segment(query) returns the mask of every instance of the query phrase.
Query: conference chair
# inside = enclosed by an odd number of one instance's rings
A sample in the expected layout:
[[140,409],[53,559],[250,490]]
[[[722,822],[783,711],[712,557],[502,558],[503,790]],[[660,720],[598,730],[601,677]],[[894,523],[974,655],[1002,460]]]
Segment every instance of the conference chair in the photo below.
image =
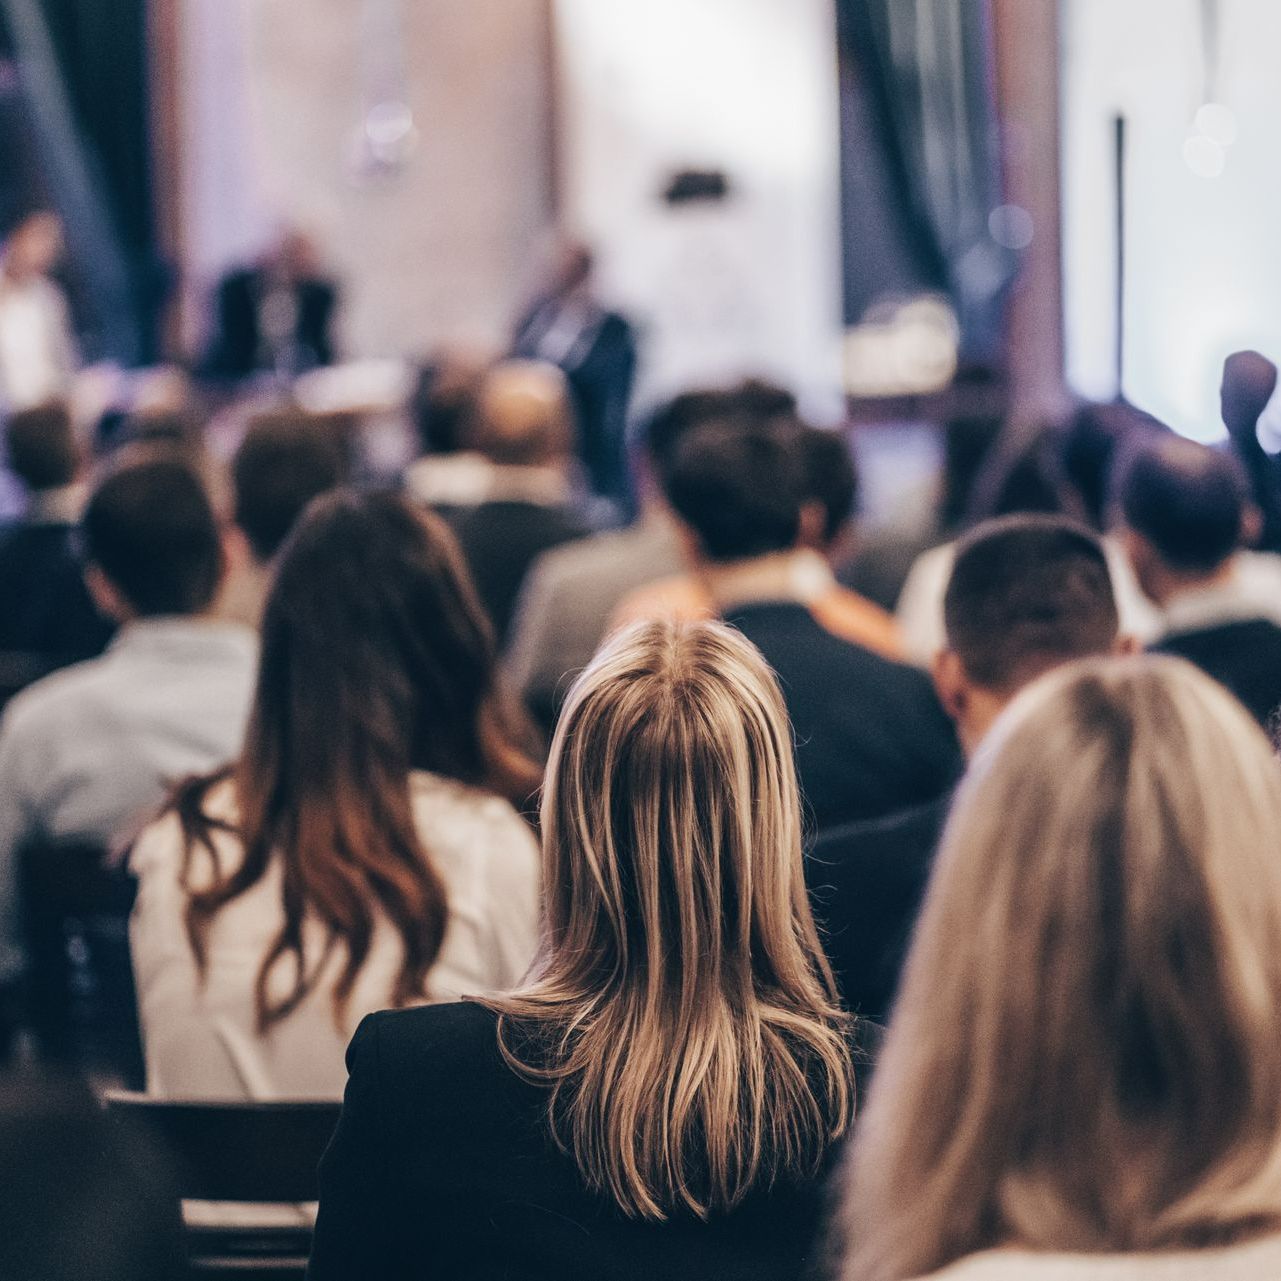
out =
[[[216,1214],[201,1214],[189,1206],[186,1231],[192,1277],[205,1279],[250,1276],[256,1281],[296,1281],[304,1276],[312,1235],[313,1213],[310,1205],[318,1199],[318,1164],[338,1122],[339,1102],[189,1102],[165,1100],[128,1092],[108,1092],[104,1098],[110,1117],[132,1134],[160,1145],[175,1163],[178,1195],[186,1202],[236,1203],[244,1213],[238,1222],[234,1207],[219,1205]],[[262,1206],[279,1207],[281,1223],[263,1222]]]

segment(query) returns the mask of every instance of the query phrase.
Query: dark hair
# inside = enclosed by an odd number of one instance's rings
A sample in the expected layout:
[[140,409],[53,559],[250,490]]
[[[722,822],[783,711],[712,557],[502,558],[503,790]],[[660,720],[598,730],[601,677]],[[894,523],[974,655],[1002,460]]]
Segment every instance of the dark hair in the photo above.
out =
[[825,430],[802,424],[797,428],[794,446],[798,451],[802,468],[805,500],[820,503],[824,511],[824,541],[831,544],[854,515],[858,499],[859,478],[848,440],[842,432]]
[[799,450],[794,447],[792,433],[782,428],[744,426],[734,421],[717,421],[697,428],[680,445],[664,480],[667,498],[674,511],[693,530],[704,554],[712,561],[728,562],[794,548],[799,535],[801,509],[806,497],[806,478]]
[[1062,518],[1022,514],[982,524],[959,544],[944,604],[947,641],[973,680],[993,690],[1009,690],[1056,663],[1109,652],[1118,633],[1118,615],[1107,560],[1100,541],[1086,528]]
[[345,464],[342,448],[328,421],[298,413],[261,416],[252,422],[232,461],[235,522],[247,537],[256,558],[263,563],[273,558],[311,499],[343,483]]
[[484,364],[445,353],[421,368],[410,402],[410,410],[422,452],[429,454],[450,454],[464,449],[473,434],[479,393],[485,370]]
[[118,467],[96,486],[86,509],[82,528],[86,558],[100,569],[140,616],[194,615],[210,607],[222,579],[224,562],[217,520],[204,485],[189,461],[167,451],[148,453]]
[[42,1079],[12,1079],[0,1084],[0,1166],[7,1174],[0,1182],[0,1276],[14,1280],[39,1277],[44,1281],[177,1281],[188,1276],[177,1191],[165,1156],[141,1135],[115,1125],[83,1085]]
[[14,412],[5,423],[5,442],[9,467],[29,490],[37,492],[70,484],[76,478],[81,456],[68,406],[59,400]]
[[1138,451],[1124,470],[1120,483],[1120,507],[1126,524],[1149,543],[1161,561],[1177,572],[1196,574],[1214,572],[1240,547],[1249,493],[1248,481],[1240,464],[1233,456],[1176,436],[1160,440]]
[[[400,934],[405,954],[390,1002],[399,1006],[419,997],[442,942],[448,918],[444,886],[420,844],[410,800],[410,772],[418,768],[492,791],[521,806],[538,787],[541,772],[524,747],[530,736],[524,721],[500,696],[494,638],[466,574],[457,545],[443,522],[396,494],[359,495],[340,491],[317,499],[285,545],[263,615],[260,671],[244,751],[233,772],[244,861],[228,873],[219,868],[210,835],[220,824],[205,814],[204,798],[226,773],[186,784],[175,802],[186,836],[187,931],[200,966],[210,922],[220,909],[257,884],[277,858],[283,863],[283,927],[259,970],[255,1002],[263,1030],[295,1009],[315,984],[320,958],[304,956],[304,919],[318,917],[347,955],[333,998],[340,1011],[369,952],[377,907]],[[214,864],[214,883],[192,875],[193,853],[199,846]],[[288,996],[273,998],[270,980],[279,967],[292,981]]]
[[732,420],[759,424],[796,415],[796,401],[794,395],[786,389],[761,380],[749,379],[729,389],[700,389],[682,393],[659,407],[650,418],[642,434],[645,448],[660,477],[665,473],[681,440],[695,428],[715,420]]

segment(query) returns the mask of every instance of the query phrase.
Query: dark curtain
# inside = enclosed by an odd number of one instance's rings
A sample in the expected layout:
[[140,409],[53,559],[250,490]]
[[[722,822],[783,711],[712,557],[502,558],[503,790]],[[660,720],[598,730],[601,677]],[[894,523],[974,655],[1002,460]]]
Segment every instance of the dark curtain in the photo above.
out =
[[36,172],[22,181],[24,206],[51,203],[65,219],[69,249],[68,283],[88,358],[109,357],[131,365],[156,357],[156,320],[163,293],[163,275],[157,259],[151,183],[147,0],[0,0],[0,37],[18,74],[21,127],[28,136],[27,155],[34,151]]
[[961,323],[963,357],[976,361],[995,359],[1002,346],[1002,298],[1016,268],[1013,254],[996,243],[989,229],[990,213],[1002,203],[999,136],[993,84],[989,0],[839,0],[842,69],[847,323],[855,323],[879,295],[934,290],[949,296]]

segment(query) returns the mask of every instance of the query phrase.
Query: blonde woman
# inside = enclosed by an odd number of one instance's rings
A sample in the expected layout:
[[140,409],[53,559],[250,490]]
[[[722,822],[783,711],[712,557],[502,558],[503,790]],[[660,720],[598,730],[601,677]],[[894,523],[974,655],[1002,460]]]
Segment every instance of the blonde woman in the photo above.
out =
[[530,983],[508,999],[374,1015],[352,1041],[343,1119],[322,1168],[321,1208],[310,1274],[313,1278],[488,1278],[780,1280],[804,1275],[822,1216],[821,1180],[854,1109],[848,1032],[813,925],[802,877],[799,808],[789,729],[776,683],[759,654],[742,637],[718,624],[654,624],[622,634],[603,651],[571,690],[553,746],[542,803],[545,891],[543,943]]
[[846,1213],[847,1281],[894,1281],[928,1275],[963,1281],[1272,1281],[1281,1274],[1281,773],[1266,740],[1243,708],[1194,668],[1173,659],[1093,661],[1047,678],[1022,695],[978,754],[948,827],[853,1158]]

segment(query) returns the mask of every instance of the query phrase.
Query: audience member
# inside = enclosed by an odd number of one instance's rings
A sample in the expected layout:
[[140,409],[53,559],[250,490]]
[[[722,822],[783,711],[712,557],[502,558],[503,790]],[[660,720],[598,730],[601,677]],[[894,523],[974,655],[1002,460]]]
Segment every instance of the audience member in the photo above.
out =
[[1231,690],[1263,725],[1281,704],[1281,559],[1257,554],[1247,557],[1243,550],[1252,513],[1246,479],[1236,458],[1190,441],[1171,436],[1139,452],[1121,479],[1121,500],[1126,546],[1141,587],[1162,612],[1166,631],[1152,648],[1189,659]]
[[404,487],[421,504],[441,508],[466,507],[485,501],[492,474],[492,465],[472,447],[479,394],[490,362],[482,357],[467,352],[447,350],[440,353],[422,369],[409,405],[420,456],[404,470]]
[[282,554],[262,623],[262,661],[245,750],[233,767],[185,784],[167,813],[136,843],[130,863],[140,882],[131,935],[151,1092],[185,1097],[337,1098],[342,1090],[344,1048],[358,1020],[371,1010],[508,988],[523,976],[535,949],[539,890],[536,842],[517,810],[536,789],[540,773],[521,743],[522,726],[500,702],[491,638],[451,537],[439,520],[397,496],[337,494],[316,500]]
[[481,599],[495,627],[500,643],[505,641],[525,575],[537,556],[553,547],[587,535],[592,529],[572,482],[572,412],[563,375],[552,364],[514,361],[498,365],[484,377],[479,396],[471,445],[491,464],[484,500],[471,506],[441,508],[457,535]]
[[1244,351],[1229,355],[1224,365],[1220,393],[1221,415],[1232,449],[1241,462],[1249,479],[1253,501],[1262,518],[1255,542],[1258,547],[1273,552],[1281,551],[1281,476],[1276,461],[1265,452],[1259,438],[1259,422],[1277,390],[1278,374],[1276,365],[1258,352]]
[[0,703],[28,684],[62,666],[99,655],[113,634],[110,622],[99,613],[88,594],[73,538],[86,496],[83,453],[65,404],[53,402],[13,414],[5,425],[8,465],[26,489],[27,504],[21,520],[0,531]]
[[550,727],[568,686],[567,677],[576,676],[587,664],[608,630],[621,601],[637,588],[666,579],[684,578],[679,533],[662,493],[661,479],[679,441],[698,425],[725,416],[757,418],[794,413],[795,403],[789,392],[750,380],[732,389],[694,391],[676,397],[652,414],[635,455],[635,487],[640,499],[640,520],[630,528],[602,532],[549,551],[536,561],[527,579],[514,621],[507,662],[513,679],[540,721]]
[[[981,525],[959,544],[945,603],[947,646],[937,657],[933,677],[944,707],[953,720],[967,756],[975,752],[998,715],[1020,689],[1051,668],[1079,658],[1103,655],[1119,647],[1117,611],[1103,546],[1086,528],[1054,516],[1015,516]],[[847,1006],[875,1022],[887,1020],[906,950],[952,799],[948,795],[880,822],[850,824],[820,836],[806,866],[818,917],[827,925],[823,938]]]
[[516,324],[511,355],[519,359],[547,362],[559,368],[566,376],[577,426],[577,448],[594,492],[630,509],[631,500],[625,442],[628,409],[636,367],[636,346],[632,328],[626,318],[603,305],[596,290],[594,256],[584,244],[569,241],[561,249],[545,287]]
[[294,228],[285,232],[275,246],[254,265],[235,269],[219,282],[215,311],[215,330],[203,363],[203,372],[216,379],[241,380],[263,371],[291,375],[334,362],[335,350],[331,329],[339,294],[335,283],[326,277],[317,247],[306,234]]
[[61,220],[51,211],[37,211],[21,220],[0,246],[0,411],[14,411],[33,407],[67,394],[78,362],[69,311],[64,294],[51,276],[65,252]]
[[1281,1058],[1275,1022],[1281,1003],[1281,865],[1274,850],[1281,825],[1281,777],[1269,743],[1236,703],[1191,666],[1172,659],[1098,660],[1048,677],[1020,696],[979,752],[952,816],[908,962],[903,988],[855,1143],[844,1220],[849,1281],[903,1281],[929,1274],[953,1281],[1257,1281],[1281,1275]]
[[[778,551],[774,567],[789,578],[791,589],[803,600],[820,624],[833,634],[894,659],[903,657],[897,626],[889,612],[837,581],[832,567],[847,560],[853,545],[853,517],[857,501],[858,477],[846,442],[841,435],[806,426],[789,414],[770,412],[767,417],[749,409],[739,409],[722,417],[744,431],[767,429],[796,456],[787,473],[799,488],[799,519],[795,544]],[[718,592],[694,556],[695,569],[635,589],[622,599],[610,621],[615,628],[658,618],[705,619],[718,615]],[[750,570],[752,578],[763,583],[764,563]],[[717,573],[724,588],[729,566]]]
[[85,841],[109,847],[133,835],[135,824],[160,803],[172,782],[191,772],[206,770],[230,758],[240,745],[252,688],[256,646],[250,630],[211,617],[226,563],[214,511],[200,482],[185,461],[157,453],[126,458],[96,486],[86,509],[82,527],[90,589],[101,610],[122,626],[105,655],[52,674],[13,698],[0,722],[0,983],[21,968],[16,892],[17,862],[22,847],[57,840]]
[[847,1032],[804,893],[800,847],[801,822],[785,712],[777,685],[759,655],[738,635],[717,625],[656,624],[621,635],[598,656],[570,693],[553,746],[542,809],[546,917],[541,955],[528,985],[504,999],[372,1016],[352,1042],[343,1117],[321,1170],[321,1204],[310,1274],[317,1281],[378,1273],[383,1278],[544,1275],[566,1281],[796,1277],[817,1259],[821,1175],[852,1116],[853,1094]]
[[689,532],[689,550],[700,578],[719,612],[755,642],[780,677],[797,738],[797,762],[803,791],[819,829],[858,819],[881,817],[937,797],[953,783],[960,764],[954,734],[925,675],[824,628],[815,601],[830,588],[831,574],[824,561],[800,546],[805,514],[803,464],[792,429],[745,429],[731,422],[703,426],[679,446],[666,481],[669,501]]
[[135,1135],[124,1135],[84,1086],[67,1083],[12,1079],[0,1083],[0,1185],[0,1275],[8,1281],[185,1281],[189,1276],[178,1198],[164,1155]]
[[329,418],[289,412],[260,416],[252,421],[232,461],[234,522],[244,538],[243,555],[238,556],[221,601],[221,614],[257,628],[277,553],[310,500],[341,485],[347,471],[343,445]]

